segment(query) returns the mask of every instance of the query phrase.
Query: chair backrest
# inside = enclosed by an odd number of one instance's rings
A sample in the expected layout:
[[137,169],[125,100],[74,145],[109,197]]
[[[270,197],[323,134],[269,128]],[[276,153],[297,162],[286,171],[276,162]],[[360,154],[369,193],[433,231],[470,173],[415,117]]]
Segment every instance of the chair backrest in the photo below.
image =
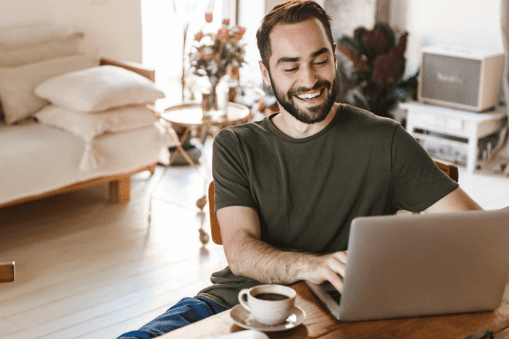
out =
[[215,244],[222,245],[222,241],[221,236],[219,224],[217,217],[214,210],[215,203],[214,202],[214,181],[213,181],[209,184],[208,193],[209,211],[210,219],[211,233],[212,239]]
[[[211,233],[212,239],[215,244],[222,245],[222,241],[221,236],[219,223],[216,215],[214,211],[214,181],[212,181],[209,186],[208,190],[209,210],[210,219]],[[454,164],[439,160],[434,159],[435,164],[447,175],[452,179],[457,182],[459,176],[458,171],[458,167]]]
[[451,163],[445,161],[434,159],[433,159],[436,165],[447,175],[453,180],[458,183],[459,178],[458,167],[455,165]]

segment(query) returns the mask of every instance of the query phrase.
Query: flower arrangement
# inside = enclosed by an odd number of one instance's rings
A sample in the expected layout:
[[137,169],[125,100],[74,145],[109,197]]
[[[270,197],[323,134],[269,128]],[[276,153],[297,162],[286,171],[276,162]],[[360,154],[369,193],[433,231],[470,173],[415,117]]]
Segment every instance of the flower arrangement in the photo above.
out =
[[[216,88],[220,81],[225,75],[229,74],[233,79],[238,80],[239,74],[239,69],[245,61],[244,59],[245,51],[245,45],[241,41],[246,30],[244,27],[238,25],[229,27],[229,19],[224,19],[221,26],[216,33],[204,33],[201,31],[195,34],[192,48],[189,57],[191,69],[192,73],[201,77],[206,76],[210,82],[212,98],[216,92]],[[206,19],[208,23],[212,20],[211,13],[206,13]],[[212,102],[213,109],[217,109],[217,102]]]
[[368,30],[363,27],[357,28],[354,32],[354,37],[343,36],[338,42],[339,50],[350,62],[353,67],[349,67],[338,59],[338,76],[342,81],[338,100],[355,106],[366,109],[380,116],[392,117],[390,111],[396,107],[397,103],[409,97],[416,99],[417,79],[418,73],[404,80],[405,60],[404,55],[406,48],[408,33],[404,33],[397,36],[390,26],[385,23],[377,23],[372,30]]

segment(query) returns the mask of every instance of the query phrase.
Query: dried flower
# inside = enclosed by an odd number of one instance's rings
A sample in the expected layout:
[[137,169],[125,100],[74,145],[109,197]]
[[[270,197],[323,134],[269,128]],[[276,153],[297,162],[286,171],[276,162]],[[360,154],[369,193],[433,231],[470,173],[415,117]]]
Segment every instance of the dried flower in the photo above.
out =
[[217,33],[217,39],[221,41],[226,41],[226,40],[228,37],[230,32],[229,29],[225,28],[220,28]]
[[214,50],[210,47],[206,47],[201,50],[201,55],[204,60],[208,60],[211,59],[214,55]]
[[213,13],[206,12],[205,15],[205,19],[207,23],[211,23],[213,20]]
[[203,32],[201,31],[199,32],[193,36],[196,38],[194,39],[199,42],[204,36]]
[[241,26],[237,25],[232,30],[236,39],[240,41],[243,37],[244,34],[246,30],[246,28]]
[[210,78],[215,77],[219,79],[226,75],[231,68],[241,66],[244,62],[244,53],[245,55],[244,45],[237,38],[235,30],[239,28],[234,27],[230,29],[226,27],[221,27],[216,34],[199,32],[195,37],[194,44],[189,55],[192,69],[194,74],[201,76],[205,75]]
[[224,19],[222,23],[223,25],[228,26],[230,25],[230,19]]

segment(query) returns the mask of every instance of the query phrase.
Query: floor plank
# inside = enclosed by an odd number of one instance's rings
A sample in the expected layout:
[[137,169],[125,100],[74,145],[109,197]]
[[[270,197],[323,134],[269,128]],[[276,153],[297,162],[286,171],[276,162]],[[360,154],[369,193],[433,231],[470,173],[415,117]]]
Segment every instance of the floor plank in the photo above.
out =
[[[203,284],[210,276],[210,270],[196,270],[188,271],[190,266],[197,265],[194,257],[178,263],[170,264],[125,278],[115,279],[109,282],[105,280],[100,284],[92,285],[88,283],[69,286],[59,286],[59,290],[67,290],[71,289],[80,292],[65,296],[60,296],[60,300],[48,300],[50,295],[55,295],[56,291],[49,291],[47,301],[42,307],[34,306],[18,313],[6,317],[6,319],[18,325],[18,328],[31,327],[41,324],[46,324],[51,321],[61,321],[66,318],[80,314],[80,318],[93,318],[99,315],[108,313],[110,311],[134,304],[143,304],[147,299],[156,298],[183,288],[197,281],[201,283],[201,288],[207,287],[208,283]],[[215,250],[208,262],[209,267],[219,270],[226,265],[222,251]],[[94,309],[87,317],[83,315],[83,310]],[[168,284],[168,280],[178,276],[178,282]],[[30,323],[26,323],[26,319],[34,319]],[[115,277],[115,271],[110,276]],[[41,298],[36,295],[36,299]]]
[[0,333],[3,335],[7,335],[14,332],[16,325],[11,322],[5,319],[0,319]]

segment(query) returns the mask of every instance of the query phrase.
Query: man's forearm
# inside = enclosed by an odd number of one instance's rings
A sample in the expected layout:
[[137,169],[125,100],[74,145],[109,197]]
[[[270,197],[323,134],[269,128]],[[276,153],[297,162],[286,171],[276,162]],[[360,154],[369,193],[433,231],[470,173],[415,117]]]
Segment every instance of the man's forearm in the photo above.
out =
[[218,219],[221,225],[221,233],[226,257],[231,270],[235,274],[266,283],[290,284],[299,280],[305,280],[318,284],[328,281],[340,291],[342,290],[342,278],[346,265],[346,252],[337,252],[323,255],[319,255],[278,249],[260,240],[261,234],[257,212],[249,207],[233,206],[224,208],[218,211]]
[[287,284],[306,279],[306,273],[309,267],[309,263],[318,257],[312,254],[280,250],[252,236],[246,235],[239,238],[231,252],[231,255],[227,255],[230,268],[234,274],[243,276],[265,283],[272,283]]

